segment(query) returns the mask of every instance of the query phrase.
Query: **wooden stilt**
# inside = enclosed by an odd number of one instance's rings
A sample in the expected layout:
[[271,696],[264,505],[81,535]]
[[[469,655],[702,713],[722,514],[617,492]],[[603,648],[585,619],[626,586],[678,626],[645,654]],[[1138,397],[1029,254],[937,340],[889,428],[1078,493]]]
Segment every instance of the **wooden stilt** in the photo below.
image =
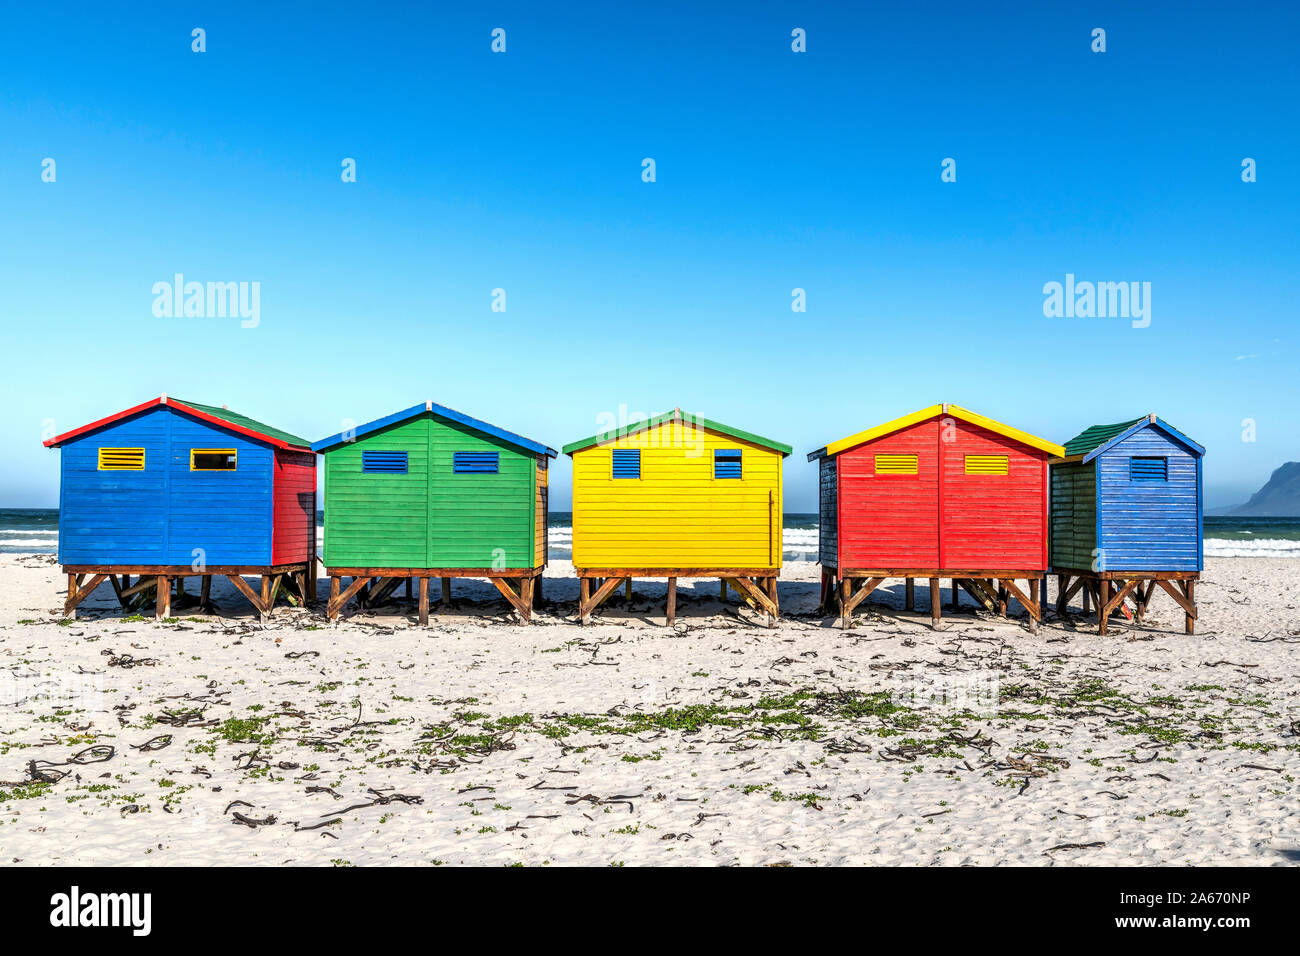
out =
[[170,603],[171,595],[170,580],[168,576],[160,575],[156,577],[156,602],[155,607],[156,619],[161,620],[170,616]]
[[534,584],[534,607],[540,609],[544,601],[543,594],[543,576],[540,572],[535,579]]
[[852,607],[849,603],[852,595],[852,578],[841,578],[839,585],[840,624],[842,629],[847,630],[851,629],[851,623]]
[[1185,616],[1185,633],[1189,635],[1194,634],[1196,617],[1194,591],[1196,581],[1189,579],[1184,583],[1184,587],[1188,603],[1193,610],[1187,612]]
[[585,610],[588,606],[590,599],[590,579],[586,577],[580,577],[580,600],[579,604],[580,614],[580,623],[585,625],[589,623],[590,619],[590,615],[589,611]]
[[212,578],[211,574],[204,574],[201,579],[200,594],[200,610],[206,610],[210,608],[210,593]]
[[932,626],[938,628],[941,618],[941,590],[939,578],[930,578],[929,580],[932,621]]
[[338,619],[339,613],[340,577],[336,575],[330,575],[330,595],[327,610],[327,619],[333,621]]
[[419,591],[418,604],[418,618],[421,626],[427,626],[429,622],[429,578],[425,576],[420,576],[418,586]]
[[451,577],[441,577],[441,581],[440,602],[442,607],[450,609],[452,600]]
[[629,602],[632,600],[632,578],[630,577],[626,579],[625,586],[625,600]]
[[951,579],[951,590],[952,600],[951,607],[954,612],[960,609],[960,589],[958,585],[957,579]]
[[124,598],[122,593],[125,586],[119,583],[117,575],[109,574],[108,579],[113,588],[119,604],[123,610],[129,610],[129,602]]
[[915,582],[913,578],[907,578],[905,581],[905,610],[910,611],[915,611]]
[[675,621],[677,593],[677,577],[669,577],[667,584],[666,613],[666,620],[667,626],[672,627]]

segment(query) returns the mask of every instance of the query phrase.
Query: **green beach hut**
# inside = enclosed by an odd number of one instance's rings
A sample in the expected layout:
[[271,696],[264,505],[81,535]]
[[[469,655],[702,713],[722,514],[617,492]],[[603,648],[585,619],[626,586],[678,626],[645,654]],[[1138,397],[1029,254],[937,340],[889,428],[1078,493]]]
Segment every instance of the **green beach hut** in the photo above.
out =
[[402,581],[419,583],[419,621],[428,624],[429,578],[440,577],[443,602],[449,600],[451,577],[488,578],[527,623],[535,600],[541,600],[540,581],[546,558],[548,464],[556,450],[430,401],[312,443],[312,450],[322,455],[325,479],[323,563],[332,582],[327,616],[333,621],[353,596],[370,606],[384,600]]

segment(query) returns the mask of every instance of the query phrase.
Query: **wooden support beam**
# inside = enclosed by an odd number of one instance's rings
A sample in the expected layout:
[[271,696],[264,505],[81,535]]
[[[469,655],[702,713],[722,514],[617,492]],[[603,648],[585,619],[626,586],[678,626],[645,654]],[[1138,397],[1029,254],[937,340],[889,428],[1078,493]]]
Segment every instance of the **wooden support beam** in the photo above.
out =
[[625,582],[625,600],[629,602],[632,600],[633,591],[632,590],[632,578],[628,577]]
[[767,627],[774,627],[779,613],[779,609],[771,597],[748,576],[739,576],[729,579],[733,586],[738,588],[741,594],[751,598],[767,616]]
[[[1196,613],[1194,605],[1189,601],[1188,597],[1178,585],[1183,582],[1173,582],[1162,579],[1157,579],[1157,584],[1174,599],[1177,604],[1183,609],[1188,620],[1194,623]],[[1185,633],[1193,633],[1190,629]],[[1185,620],[1185,629],[1187,622]]]
[[667,582],[666,615],[666,623],[670,628],[674,625],[676,613],[677,589],[677,577],[668,577]]
[[909,577],[905,579],[905,610],[910,611],[915,611],[915,580]]
[[540,609],[544,603],[543,590],[543,575],[539,573],[534,579],[534,609]]
[[270,592],[266,602],[265,614],[269,616],[272,612],[283,582],[284,574],[278,574],[273,577],[271,585]]
[[156,578],[155,611],[156,619],[161,620],[171,616],[171,581],[169,576],[159,574]]
[[69,585],[68,597],[65,601],[64,612],[64,617],[70,619],[75,617],[75,611],[78,605],[84,601],[109,575],[105,574],[94,574],[84,586],[78,587],[79,578],[71,573],[68,577]]
[[873,577],[867,579],[848,600],[846,607],[847,612],[851,615],[852,611],[860,604],[864,602],[870,594],[882,583],[887,579],[881,577]]
[[451,606],[452,598],[451,577],[447,576],[442,576],[440,580],[440,606],[448,610]]
[[147,577],[143,577],[134,585],[123,590],[122,597],[129,597],[141,592],[157,587],[157,578],[152,576]]
[[117,575],[111,573],[106,576],[112,586],[120,606],[124,610],[129,610],[129,603],[123,596],[123,589],[125,585],[119,583]]
[[579,613],[580,620],[583,625],[589,623],[591,614],[618,586],[621,579],[616,577],[611,577],[606,579],[589,599],[580,602]]
[[1108,618],[1117,608],[1122,608],[1124,601],[1128,596],[1140,583],[1140,579],[1135,578],[1126,582],[1114,595],[1110,597],[1102,610],[1100,615],[1103,620]]
[[1036,633],[1038,623],[1041,619],[1041,608],[1035,600],[1028,596],[1036,591],[1033,579],[1027,579],[1025,591],[1020,588],[1013,579],[999,579],[1000,586],[1006,590],[1008,594],[1019,602],[1027,613],[1030,633]]
[[421,626],[427,626],[429,622],[429,577],[419,577],[418,588],[419,593],[418,604],[418,618]]
[[208,574],[204,574],[201,579],[199,611],[204,611],[210,609],[210,595],[212,579],[212,575]]
[[838,592],[838,601],[840,613],[840,625],[842,629],[847,630],[851,629],[851,608],[849,602],[851,598],[853,585],[851,578],[840,578]]
[[489,580],[509,603],[520,615],[522,622],[526,624],[530,622],[531,609],[525,602],[522,596],[511,587],[508,579],[492,576]]
[[241,575],[233,574],[225,575],[231,582],[250,602],[259,613],[264,613],[264,605],[260,596],[254,592]]
[[1197,614],[1194,595],[1196,582],[1195,579],[1187,579],[1181,583],[1188,603],[1189,609],[1185,617],[1185,633],[1190,635],[1194,633]]
[[363,577],[356,577],[345,590],[340,593],[340,576],[331,576],[331,597],[327,610],[327,619],[332,620],[337,620],[341,610],[346,604],[366,583],[370,579]]
[[974,580],[962,580],[959,585],[973,598],[988,611],[996,613],[997,607],[993,601],[982,590]]
[[940,579],[936,577],[934,578],[929,578],[930,600],[931,606],[932,626],[937,629],[941,619],[941,596]]
[[534,607],[534,597],[533,593],[534,583],[536,579],[532,577],[522,577],[520,580],[520,595],[523,608],[524,624],[530,623]]

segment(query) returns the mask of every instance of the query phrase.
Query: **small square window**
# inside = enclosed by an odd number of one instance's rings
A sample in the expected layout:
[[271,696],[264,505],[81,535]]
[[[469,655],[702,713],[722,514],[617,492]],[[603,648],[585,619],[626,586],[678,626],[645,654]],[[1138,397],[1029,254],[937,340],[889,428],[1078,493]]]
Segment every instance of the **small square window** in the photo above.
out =
[[459,474],[496,474],[499,470],[499,452],[481,452],[453,452],[453,472]]
[[612,477],[616,479],[639,479],[641,475],[640,449],[612,449]]
[[237,451],[233,449],[191,449],[190,471],[235,471],[237,467]]
[[380,450],[368,450],[362,452],[362,472],[367,473],[390,474],[408,474],[408,452],[404,451]]
[[1167,481],[1167,457],[1131,457],[1130,462],[1130,480],[1135,481]]
[[742,479],[742,451],[738,449],[716,449],[714,455],[714,479]]

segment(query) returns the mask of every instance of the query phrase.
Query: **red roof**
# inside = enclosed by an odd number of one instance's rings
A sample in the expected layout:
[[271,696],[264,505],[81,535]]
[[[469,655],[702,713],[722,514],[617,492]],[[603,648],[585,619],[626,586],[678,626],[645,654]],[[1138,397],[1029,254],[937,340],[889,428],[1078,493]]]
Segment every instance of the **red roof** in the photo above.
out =
[[151,408],[164,405],[194,418],[267,443],[275,447],[311,452],[310,443],[233,412],[211,406],[197,406],[169,398],[165,394],[154,399],[44,441],[44,446],[53,448]]

